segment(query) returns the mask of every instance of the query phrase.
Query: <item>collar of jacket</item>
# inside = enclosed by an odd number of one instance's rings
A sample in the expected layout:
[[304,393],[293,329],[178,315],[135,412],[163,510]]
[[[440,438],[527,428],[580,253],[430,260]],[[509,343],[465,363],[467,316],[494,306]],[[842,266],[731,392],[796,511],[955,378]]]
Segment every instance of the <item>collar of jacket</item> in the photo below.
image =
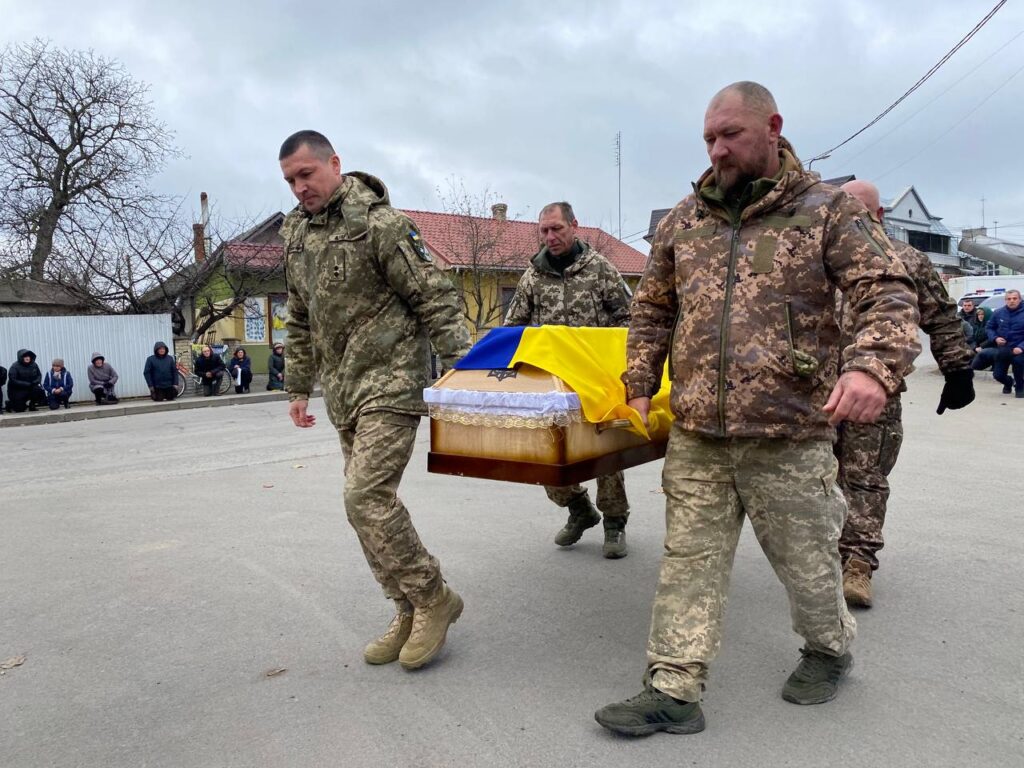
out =
[[369,210],[375,206],[389,204],[388,192],[382,181],[372,175],[356,171],[345,174],[341,184],[328,200],[323,209],[315,214],[304,213],[309,226],[325,226],[340,219],[344,226],[344,232],[338,232],[338,238],[344,240],[354,240],[362,238],[368,230]]
[[781,169],[775,178],[763,178],[750,183],[753,187],[750,201],[740,213],[738,221],[734,221],[732,213],[727,205],[719,198],[714,182],[713,168],[707,169],[693,187],[699,217],[710,214],[722,219],[732,226],[782,206],[792,199],[820,181],[819,174],[804,170],[799,160],[789,149],[784,147],[779,152]]
[[568,276],[577,273],[592,259],[590,245],[584,241],[576,239],[574,245],[580,249],[580,253],[574,262],[566,267],[560,274],[551,264],[549,250],[545,245],[531,260],[532,265],[539,271],[558,277]]

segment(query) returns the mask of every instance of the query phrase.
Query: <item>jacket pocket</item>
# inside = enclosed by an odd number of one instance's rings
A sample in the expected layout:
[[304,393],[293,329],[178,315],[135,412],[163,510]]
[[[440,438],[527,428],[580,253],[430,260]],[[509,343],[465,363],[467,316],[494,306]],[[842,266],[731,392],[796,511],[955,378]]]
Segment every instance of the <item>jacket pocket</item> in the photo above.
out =
[[785,323],[790,359],[793,373],[800,378],[812,379],[819,369],[820,364],[817,358],[796,348],[794,341],[794,333],[792,301],[790,296],[786,296],[784,306]]

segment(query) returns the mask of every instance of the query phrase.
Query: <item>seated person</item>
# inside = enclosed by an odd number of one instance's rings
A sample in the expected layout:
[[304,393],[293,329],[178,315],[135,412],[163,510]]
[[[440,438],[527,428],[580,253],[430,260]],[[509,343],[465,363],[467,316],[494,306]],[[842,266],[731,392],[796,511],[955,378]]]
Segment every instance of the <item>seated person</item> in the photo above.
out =
[[118,399],[115,395],[115,385],[118,380],[118,374],[112,366],[106,363],[103,355],[94,351],[91,360],[91,364],[87,371],[89,387],[95,398],[96,405],[113,404],[117,403]]
[[[1016,290],[1008,290],[1005,295],[1005,306],[994,311],[987,327],[988,340],[993,341],[998,352],[993,363],[993,378],[1003,385],[1003,394],[1009,394],[1012,388],[1017,398],[1024,398],[1024,307],[1021,300],[1021,293]],[[1013,374],[1012,379],[1007,375],[1011,366]]]
[[7,410],[20,413],[26,410],[36,411],[40,405],[46,402],[46,395],[42,388],[42,374],[36,362],[36,354],[27,348],[18,351],[18,359],[9,367],[7,390],[8,397]]
[[267,390],[284,390],[284,374],[285,368],[284,345],[279,342],[274,344],[273,349],[268,361],[268,377]]
[[249,392],[252,378],[251,362],[244,347],[238,347],[235,352],[231,360],[229,369],[231,377],[235,384],[235,392],[239,394]]
[[[976,354],[971,366],[975,370],[985,370],[992,367],[996,353],[994,342],[989,341],[986,326],[991,317],[992,311],[989,307],[979,307],[975,312],[976,321],[972,327],[972,336],[968,339],[968,343]],[[993,349],[991,353],[984,350]]]
[[167,345],[163,342],[157,342],[154,346],[154,352],[146,361],[144,369],[144,376],[153,401],[174,400],[177,395],[178,374],[176,361],[169,353]]
[[52,362],[52,367],[44,376],[42,386],[45,393],[48,406],[50,410],[56,410],[62,406],[66,409],[70,409],[70,399],[73,392],[73,379],[70,373],[65,369],[63,359],[55,358]]
[[201,378],[204,396],[209,396],[219,394],[219,388],[225,372],[225,366],[219,354],[214,353],[210,345],[204,345],[195,362],[194,369],[195,374]]

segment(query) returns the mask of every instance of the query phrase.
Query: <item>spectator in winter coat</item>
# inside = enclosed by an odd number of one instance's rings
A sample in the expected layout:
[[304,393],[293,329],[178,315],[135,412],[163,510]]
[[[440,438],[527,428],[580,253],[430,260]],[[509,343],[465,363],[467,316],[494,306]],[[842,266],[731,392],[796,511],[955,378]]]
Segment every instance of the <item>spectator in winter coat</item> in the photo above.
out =
[[986,328],[992,314],[991,308],[987,307],[979,307],[975,312],[975,321],[972,326],[972,336],[969,343],[975,353],[979,353],[984,349],[994,346],[994,342],[989,341]]
[[24,412],[26,408],[30,411],[36,411],[40,405],[46,402],[46,397],[42,387],[42,374],[36,362],[36,354],[27,348],[18,351],[18,360],[12,364],[8,372],[8,396],[7,411]]
[[225,365],[219,354],[215,353],[210,345],[204,345],[194,364],[194,372],[202,381],[204,396],[218,395],[220,391],[220,385],[225,373]]
[[229,369],[232,379],[235,384],[235,392],[239,394],[249,392],[252,378],[251,364],[251,360],[248,356],[244,347],[238,347],[235,351]]
[[267,390],[283,390],[284,386],[284,372],[285,368],[284,347],[282,343],[278,342],[274,346],[268,361],[268,377]]
[[105,362],[104,356],[97,352],[93,352],[91,362],[87,372],[89,387],[95,398],[96,405],[113,404],[118,402],[115,392],[115,386],[118,379],[118,375],[115,369]]
[[175,359],[170,355],[167,345],[163,342],[157,342],[154,346],[154,354],[147,358],[144,369],[144,376],[152,397],[153,401],[174,400],[177,394],[178,371]]
[[[1024,308],[1020,291],[1010,290],[1005,293],[1005,305],[994,312],[987,326],[988,339],[994,342],[998,351],[993,364],[993,378],[1003,384],[1003,394],[1009,394],[1012,388],[1017,398],[1024,398]],[[1012,380],[1007,374],[1011,366],[1013,374]]]
[[7,381],[7,370],[4,366],[0,365],[0,414],[2,414],[4,409],[3,406],[4,405],[3,398],[3,387]]
[[63,359],[55,358],[52,362],[52,367],[44,376],[42,384],[50,410],[56,410],[62,406],[66,409],[70,409],[70,399],[72,395],[74,382],[70,372],[65,369]]

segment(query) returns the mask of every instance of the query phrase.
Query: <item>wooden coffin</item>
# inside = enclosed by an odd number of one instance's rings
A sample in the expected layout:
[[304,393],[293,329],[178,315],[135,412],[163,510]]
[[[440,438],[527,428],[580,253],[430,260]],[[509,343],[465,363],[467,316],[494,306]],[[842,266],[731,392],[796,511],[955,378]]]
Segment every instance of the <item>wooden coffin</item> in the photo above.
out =
[[[665,455],[666,442],[648,440],[627,429],[629,421],[619,420],[597,424],[585,421],[580,414],[560,414],[543,426],[512,416],[478,417],[468,414],[464,419],[457,409],[428,404],[431,412],[431,438],[428,466],[430,472],[524,483],[560,486],[570,485],[661,458]],[[572,393],[571,389],[556,376],[528,365],[520,365],[516,370],[452,370],[440,379],[432,389],[447,389],[465,392],[518,393]]]

